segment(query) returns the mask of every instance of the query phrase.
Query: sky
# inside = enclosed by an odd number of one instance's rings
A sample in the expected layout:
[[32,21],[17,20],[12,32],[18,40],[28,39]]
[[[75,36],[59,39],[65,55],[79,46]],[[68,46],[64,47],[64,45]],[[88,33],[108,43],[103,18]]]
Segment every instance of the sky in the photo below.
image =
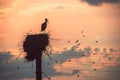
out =
[[[54,39],[60,39],[59,45],[60,44],[61,45],[63,41],[70,40],[74,40],[79,39],[85,45],[95,46],[94,45],[94,43],[97,39],[100,43],[99,46],[111,47],[116,49],[120,49],[120,39],[119,35],[120,25],[119,21],[120,17],[120,12],[119,10],[120,4],[119,0],[92,0],[67,0],[63,1],[59,0],[34,0],[6,0],[0,0],[0,48],[2,51],[7,50],[13,50],[17,49],[18,45],[23,39],[24,41],[25,36],[31,29],[32,33],[31,31],[32,34],[40,33],[40,29],[41,25],[45,18],[48,18],[49,22],[46,32],[48,32],[51,34],[51,38]],[[82,38],[82,36],[81,31],[84,31],[85,38]],[[57,47],[56,43],[52,45]]]
[[[119,59],[115,58],[110,61],[107,59],[110,57],[119,57],[120,47],[120,35],[119,37],[120,31],[120,9],[119,11],[120,5],[120,0],[63,0],[65,1],[59,0],[0,0],[0,56],[0,61],[1,69],[4,68],[1,74],[1,79],[6,80],[6,76],[10,77],[11,75],[11,79],[25,80],[29,79],[34,80],[35,74],[31,71],[29,62],[28,64],[27,62],[25,67],[24,64],[20,63],[14,62],[15,55],[21,54],[19,50],[22,46],[22,42],[23,42],[27,34],[39,34],[40,32],[41,25],[44,21],[45,18],[48,18],[49,22],[47,27],[46,32],[50,34],[50,42],[53,48],[53,53],[57,53],[52,56],[54,59],[59,58],[64,58],[62,62],[57,65],[52,62],[51,61],[52,65],[51,64],[49,68],[52,73],[48,73],[48,75],[52,76],[55,80],[59,78],[66,79],[79,80],[78,78],[74,77],[76,75],[80,73],[81,73],[80,77],[84,80],[88,80],[92,75],[92,79],[95,80],[101,77],[102,76],[106,80],[106,79],[113,80],[113,78],[117,80],[119,75],[117,74],[107,73],[106,70],[117,70],[119,66]],[[95,69],[96,67],[96,66],[90,64],[86,64],[91,67],[90,68],[86,67],[81,67],[86,65],[84,63],[88,61],[97,61],[100,66],[98,66],[97,68],[104,71],[105,70],[104,74],[98,75],[95,78],[94,72],[89,72],[89,69]],[[17,69],[19,65],[22,65],[23,69],[22,68],[23,72],[25,71],[26,67],[30,69],[27,71],[31,73],[32,74],[18,76],[17,74],[14,78],[14,74],[18,73],[23,74],[18,70],[11,73],[6,73],[10,70]],[[72,56],[63,57],[63,55],[67,55],[67,53],[76,53],[78,52],[80,56],[84,52],[89,53],[87,57],[81,57],[81,56],[76,57],[75,55],[71,57]],[[98,54],[97,56],[102,56],[98,58],[93,58],[93,56],[92,52],[99,53],[101,53],[100,55]],[[75,42],[77,39],[80,44],[80,47],[76,49]],[[102,54],[103,52],[107,52],[107,54],[114,52],[117,56]],[[68,63],[68,59],[72,59],[73,61],[72,65]],[[76,69],[76,67],[78,65],[81,69],[86,71],[80,71],[80,69]],[[111,63],[107,65],[106,63],[103,68],[103,62],[107,63],[111,61]],[[6,65],[6,61],[11,61],[10,64]],[[64,66],[64,71],[59,67]],[[77,64],[75,67],[71,66],[74,64]],[[23,62],[23,58],[20,58],[20,62],[22,60]],[[112,63],[116,63],[114,65],[110,64]],[[70,43],[69,44],[66,42],[70,41]],[[7,57],[3,56],[7,54]],[[80,63],[82,59],[83,63]],[[69,67],[68,67],[64,65],[69,65]],[[108,76],[114,76],[109,78]],[[99,71],[98,73],[95,74],[99,74]],[[10,68],[7,67],[10,66]],[[45,80],[47,80],[46,77]],[[59,55],[60,57],[58,58]],[[46,60],[45,63],[46,65]]]

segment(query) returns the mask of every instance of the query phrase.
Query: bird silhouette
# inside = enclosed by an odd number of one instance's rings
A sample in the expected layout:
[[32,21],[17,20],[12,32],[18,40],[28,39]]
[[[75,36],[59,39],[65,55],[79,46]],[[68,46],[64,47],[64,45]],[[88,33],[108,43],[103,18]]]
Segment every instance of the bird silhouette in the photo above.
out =
[[76,40],[75,43],[78,43],[79,41],[80,40]]
[[41,31],[45,31],[45,30],[47,26],[48,20],[49,19],[45,18],[45,22],[42,23],[41,27]]

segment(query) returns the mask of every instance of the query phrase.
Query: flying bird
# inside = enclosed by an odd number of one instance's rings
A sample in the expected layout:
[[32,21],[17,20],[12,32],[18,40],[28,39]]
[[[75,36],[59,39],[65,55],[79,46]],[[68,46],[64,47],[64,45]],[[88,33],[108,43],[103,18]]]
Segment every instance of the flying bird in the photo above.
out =
[[70,41],[67,42],[70,43]]
[[45,22],[42,23],[41,27],[41,31],[44,31],[45,30],[47,26],[48,20],[49,19],[45,18]]
[[98,43],[98,41],[95,42]]
[[78,43],[79,40],[76,40],[75,43]]
[[81,33],[84,33],[84,31],[81,31]]
[[85,35],[82,36],[85,37]]

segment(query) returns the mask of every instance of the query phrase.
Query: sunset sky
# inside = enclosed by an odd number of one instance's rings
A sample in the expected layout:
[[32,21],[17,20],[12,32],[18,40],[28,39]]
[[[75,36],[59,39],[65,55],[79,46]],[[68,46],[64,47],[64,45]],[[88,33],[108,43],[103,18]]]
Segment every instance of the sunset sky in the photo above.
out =
[[[51,38],[60,39],[60,40],[59,44],[63,45],[62,41],[73,40],[79,39],[84,45],[87,45],[94,46],[96,40],[99,41],[99,46],[106,47],[110,46],[109,47],[117,49],[120,49],[120,38],[119,34],[120,26],[120,9],[119,11],[120,4],[120,0],[63,0],[65,1],[57,0],[0,0],[0,50],[4,51],[5,50],[13,50],[17,49],[17,45],[24,39],[26,34],[31,30],[32,30],[32,34],[40,33],[40,29],[41,25],[45,18],[48,18],[49,22],[46,32],[48,32],[51,34]],[[82,31],[84,31],[85,38],[82,38],[81,30]],[[59,46],[54,43],[53,45]]]
[[[40,34],[41,25],[44,21],[45,18],[48,18],[49,23],[45,32],[50,33],[50,42],[53,49],[52,52],[56,54],[51,54],[52,60],[50,60],[46,54],[42,60],[43,72],[53,79],[50,80],[91,80],[119,80],[120,72],[120,34],[120,0],[0,0],[0,80],[35,80],[35,62],[31,63],[25,63],[24,54],[17,59],[16,59],[20,53],[20,49],[22,48],[22,43],[26,37],[27,33],[34,34]],[[48,78],[43,74],[43,80],[48,80]],[[79,47],[75,44],[76,40],[80,44]]]

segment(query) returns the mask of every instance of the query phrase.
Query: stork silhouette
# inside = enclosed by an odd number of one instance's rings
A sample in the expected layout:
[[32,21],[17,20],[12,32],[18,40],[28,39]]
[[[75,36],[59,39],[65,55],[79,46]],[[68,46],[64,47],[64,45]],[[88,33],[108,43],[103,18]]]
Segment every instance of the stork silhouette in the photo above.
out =
[[49,19],[45,18],[45,22],[42,23],[41,28],[41,33],[43,30],[44,32],[47,26],[48,20]]

